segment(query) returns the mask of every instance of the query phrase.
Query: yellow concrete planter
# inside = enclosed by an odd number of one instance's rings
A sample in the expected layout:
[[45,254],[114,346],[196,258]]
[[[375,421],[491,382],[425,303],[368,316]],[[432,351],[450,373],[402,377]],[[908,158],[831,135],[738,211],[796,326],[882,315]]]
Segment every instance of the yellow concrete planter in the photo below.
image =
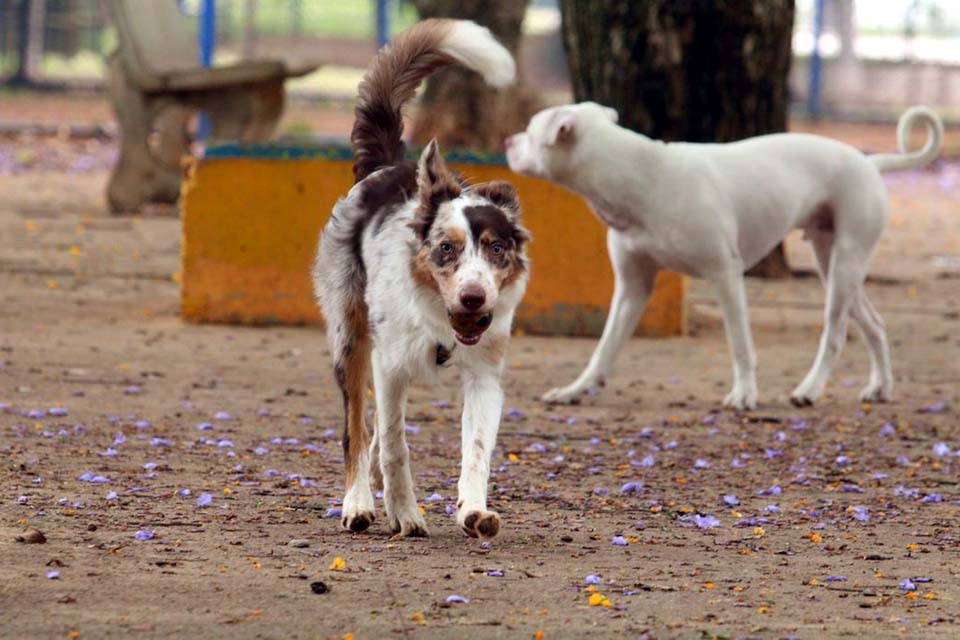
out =
[[[207,156],[191,165],[183,187],[183,224],[182,315],[188,321],[251,324],[316,324],[321,320],[313,298],[310,271],[319,234],[338,198],[352,186],[351,160],[344,148],[240,147],[227,145],[209,150]],[[450,166],[472,182],[509,179],[519,190],[524,220],[534,238],[529,250],[533,274],[517,319],[517,330],[529,333],[564,335],[600,335],[614,284],[606,249],[605,230],[580,197],[544,181],[518,176],[497,161],[460,162],[456,156],[449,158]],[[639,333],[663,336],[685,333],[685,277],[662,271]]]

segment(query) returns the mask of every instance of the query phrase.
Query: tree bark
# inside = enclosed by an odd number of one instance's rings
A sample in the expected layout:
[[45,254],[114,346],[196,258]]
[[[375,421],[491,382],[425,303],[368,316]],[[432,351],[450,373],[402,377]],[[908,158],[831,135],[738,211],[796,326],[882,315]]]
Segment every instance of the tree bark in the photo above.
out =
[[[443,147],[461,146],[490,151],[501,151],[505,137],[525,128],[528,120],[540,107],[540,101],[532,90],[521,82],[499,91],[487,86],[478,74],[458,68],[450,68],[440,72],[429,79],[412,122],[411,137],[414,142],[424,144],[435,136]],[[527,0],[412,0],[422,18],[446,18],[469,19],[489,28],[502,44],[517,58]]]
[[[794,0],[631,0],[561,0],[563,34],[576,100],[594,100],[619,111],[621,124],[658,140],[697,142],[727,142],[786,129]],[[789,271],[782,244],[748,273],[768,277],[788,277]]]

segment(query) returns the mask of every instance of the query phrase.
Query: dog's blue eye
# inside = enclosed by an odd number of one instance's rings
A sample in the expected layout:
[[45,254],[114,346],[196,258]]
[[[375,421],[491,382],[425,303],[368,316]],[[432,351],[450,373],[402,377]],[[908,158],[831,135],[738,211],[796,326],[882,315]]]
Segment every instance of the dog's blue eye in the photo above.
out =
[[449,254],[453,252],[453,247],[451,243],[447,242],[440,243],[441,252],[445,254]]

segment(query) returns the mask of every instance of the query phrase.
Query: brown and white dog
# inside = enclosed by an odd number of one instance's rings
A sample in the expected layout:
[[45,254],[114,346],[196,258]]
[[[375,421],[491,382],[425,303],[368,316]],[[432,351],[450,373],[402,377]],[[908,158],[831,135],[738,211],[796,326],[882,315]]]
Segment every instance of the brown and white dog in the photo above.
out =
[[[462,464],[458,487],[458,523],[469,536],[487,538],[498,534],[499,516],[487,508],[487,482],[503,404],[500,381],[513,314],[525,290],[528,269],[524,249],[529,236],[520,223],[519,203],[514,188],[506,181],[467,186],[447,169],[434,140],[424,149],[417,165],[404,161],[402,107],[425,77],[441,67],[456,63],[481,73],[490,85],[503,86],[513,81],[516,67],[511,56],[486,29],[468,21],[430,20],[416,24],[379,53],[360,85],[352,136],[356,185],[337,204],[321,236],[314,272],[315,289],[326,323],[336,378],[343,395],[346,421],[343,445],[346,473],[342,525],[355,533],[368,529],[375,515],[370,458],[379,455],[386,514],[393,531],[405,536],[425,536],[428,531],[415,496],[406,443],[404,413],[408,384],[417,379],[435,379],[443,368],[458,368],[463,387]],[[372,438],[365,419],[365,398],[372,373],[377,413]]]

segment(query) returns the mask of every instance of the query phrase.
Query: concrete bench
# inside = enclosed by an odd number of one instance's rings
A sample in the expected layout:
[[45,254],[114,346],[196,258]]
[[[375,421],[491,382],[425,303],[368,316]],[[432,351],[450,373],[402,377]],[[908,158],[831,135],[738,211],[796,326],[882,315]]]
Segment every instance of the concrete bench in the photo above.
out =
[[109,5],[118,36],[119,46],[109,57],[110,95],[121,132],[120,153],[108,184],[107,200],[112,211],[131,210],[146,202],[174,202],[179,197],[181,173],[179,162],[189,149],[185,126],[190,113],[199,110],[206,112],[211,120],[211,140],[265,141],[272,135],[284,105],[284,80],[312,72],[319,65],[278,60],[260,60],[207,68],[200,66],[198,46],[192,31],[192,20],[181,13],[175,0],[110,0]]
[[[315,324],[321,321],[313,296],[310,272],[319,232],[327,220],[337,199],[352,187],[351,156],[348,146],[333,143],[325,145],[220,145],[209,148],[204,158],[191,163],[183,191],[182,315],[188,321],[251,324]],[[535,237],[530,246],[532,275],[526,296],[518,312],[517,329],[526,333],[561,335],[600,335],[612,293],[613,277],[606,250],[606,232],[580,197],[544,181],[511,174],[502,157],[452,154],[446,157],[451,167],[472,182],[505,179],[517,185],[524,213],[524,221]],[[662,271],[638,333],[665,336],[686,332],[685,277]]]

